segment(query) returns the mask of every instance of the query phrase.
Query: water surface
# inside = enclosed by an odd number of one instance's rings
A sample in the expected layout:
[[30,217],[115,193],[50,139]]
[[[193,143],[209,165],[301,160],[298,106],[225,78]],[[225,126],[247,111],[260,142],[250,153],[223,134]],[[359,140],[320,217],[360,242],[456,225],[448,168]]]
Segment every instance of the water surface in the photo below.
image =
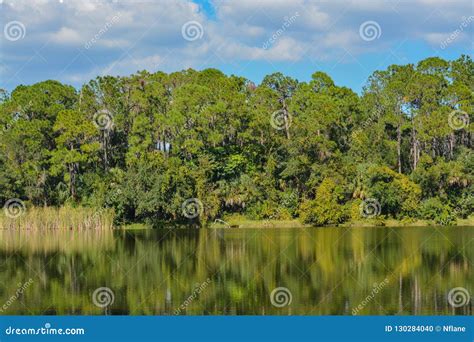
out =
[[[428,227],[424,228],[355,228],[289,229],[174,229],[127,231],[112,230],[82,232],[66,231],[14,231],[0,230],[0,314],[51,314],[216,315],[367,315],[403,314],[414,315],[472,315],[472,303],[456,308],[449,304],[447,297],[451,288],[462,287],[472,294],[474,290],[473,264],[474,260],[474,227]],[[112,291],[114,299],[110,305],[99,307],[93,302],[93,293],[99,287],[107,287]]]

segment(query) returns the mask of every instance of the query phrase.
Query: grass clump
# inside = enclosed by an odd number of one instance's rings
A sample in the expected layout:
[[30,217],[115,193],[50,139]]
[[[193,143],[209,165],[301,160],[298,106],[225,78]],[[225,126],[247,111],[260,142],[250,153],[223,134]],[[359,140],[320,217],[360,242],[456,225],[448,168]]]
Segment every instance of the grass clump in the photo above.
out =
[[32,230],[55,229],[84,230],[93,229],[113,229],[114,211],[109,209],[96,209],[84,207],[62,207],[58,208],[52,207],[34,207],[32,208],[26,208],[22,214],[16,217],[8,216],[4,210],[0,214],[0,227],[3,229],[21,229]]

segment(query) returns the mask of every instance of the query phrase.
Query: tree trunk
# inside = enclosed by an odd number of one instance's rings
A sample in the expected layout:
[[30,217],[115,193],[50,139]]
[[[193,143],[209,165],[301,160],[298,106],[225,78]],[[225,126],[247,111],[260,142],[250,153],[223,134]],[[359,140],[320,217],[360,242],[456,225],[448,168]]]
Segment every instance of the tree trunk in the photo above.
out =
[[414,116],[412,113],[412,140],[413,160],[413,170],[415,170],[417,166],[418,162],[418,154],[419,156],[418,147],[418,142],[416,136],[416,132]]
[[291,137],[289,129],[291,122],[290,123],[289,113],[285,102],[283,102],[283,107],[285,126],[285,131],[287,139],[289,140]]
[[397,127],[397,149],[398,167],[398,172],[401,173],[402,173],[401,156],[401,124],[399,123]]
[[449,137],[449,158],[452,159],[453,159],[454,154],[453,154],[455,142],[455,137],[454,132],[452,132]]
[[105,130],[103,130],[103,142],[102,146],[104,154],[103,159],[104,157],[104,170],[106,171],[108,170],[109,162],[108,146],[109,138],[109,130],[107,129]]
[[70,163],[69,165],[68,163],[68,169],[70,178],[69,183],[71,197],[75,200],[77,196],[76,189],[76,185],[75,187],[76,181],[76,168],[74,163]]

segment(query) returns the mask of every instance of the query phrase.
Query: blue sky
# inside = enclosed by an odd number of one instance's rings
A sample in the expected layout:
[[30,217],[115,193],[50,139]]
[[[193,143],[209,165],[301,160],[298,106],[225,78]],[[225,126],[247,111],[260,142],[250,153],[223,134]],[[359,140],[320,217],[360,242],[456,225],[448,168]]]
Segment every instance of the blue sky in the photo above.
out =
[[0,16],[3,29],[0,38],[0,87],[10,91],[20,84],[30,84],[48,79],[55,79],[78,87],[99,75],[129,75],[139,70],[172,72],[188,68],[203,69],[209,67],[217,68],[227,73],[246,77],[258,83],[265,75],[279,71],[303,81],[308,80],[315,71],[325,71],[340,85],[345,85],[359,92],[370,74],[391,64],[415,63],[431,55],[453,60],[463,54],[472,54],[474,35],[474,2],[470,0],[312,0],[208,0],[204,1],[174,0],[109,0],[105,1],[89,0],[0,0]]

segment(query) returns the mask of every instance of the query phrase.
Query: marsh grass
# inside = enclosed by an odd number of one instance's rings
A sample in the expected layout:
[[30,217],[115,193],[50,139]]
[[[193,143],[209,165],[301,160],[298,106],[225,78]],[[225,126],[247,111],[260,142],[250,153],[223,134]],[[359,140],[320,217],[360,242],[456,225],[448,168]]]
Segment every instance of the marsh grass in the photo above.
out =
[[27,208],[23,214],[15,218],[8,217],[3,211],[0,214],[0,228],[5,229],[38,230],[45,230],[58,229],[79,231],[93,229],[107,230],[113,228],[114,212],[108,209],[97,209],[82,207],[75,208],[71,207],[63,207],[59,208],[47,207],[34,207],[32,208]]
[[106,250],[113,250],[115,245],[113,231],[109,229],[89,229],[80,231],[60,229],[36,229],[32,230],[14,229],[2,229],[0,232],[0,251],[5,252],[42,253],[61,252],[66,254],[83,253],[102,253]]

